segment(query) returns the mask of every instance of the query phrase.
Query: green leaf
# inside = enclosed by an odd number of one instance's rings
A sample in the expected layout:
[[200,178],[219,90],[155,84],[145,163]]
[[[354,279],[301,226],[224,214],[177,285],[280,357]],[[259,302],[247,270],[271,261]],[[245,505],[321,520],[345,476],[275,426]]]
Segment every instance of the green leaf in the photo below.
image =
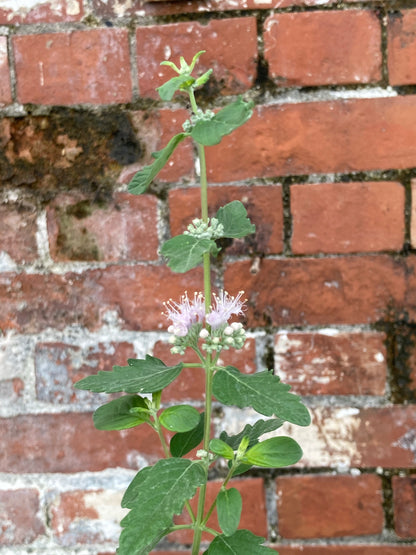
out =
[[194,429],[188,432],[180,433],[175,434],[172,438],[170,442],[170,450],[173,457],[181,457],[185,455],[200,444],[203,439],[204,431],[204,418],[205,414],[201,413],[200,417],[200,421]]
[[185,133],[176,134],[163,149],[152,154],[155,160],[152,164],[144,167],[138,172],[137,172],[128,186],[128,191],[133,194],[139,195],[144,193],[153,180],[166,163],[179,143],[189,135]]
[[258,443],[258,439],[264,434],[275,430],[282,426],[285,420],[277,419],[271,419],[269,420],[259,420],[253,425],[247,424],[241,432],[233,436],[228,436],[226,431],[221,432],[220,439],[230,445],[233,450],[237,450],[244,436],[249,438],[249,448]]
[[234,459],[234,452],[232,448],[226,443],[220,439],[215,438],[210,441],[209,446],[210,451],[214,453],[227,459]]
[[240,98],[222,109],[210,120],[201,120],[196,123],[191,132],[191,135],[196,142],[206,146],[211,146],[219,143],[223,137],[229,134],[234,130],[244,124],[251,116],[253,103],[247,103]]
[[242,506],[242,498],[240,492],[234,488],[221,490],[217,497],[217,503],[216,505],[219,525],[225,536],[232,536],[236,531],[240,521]]
[[203,239],[188,235],[179,235],[168,240],[164,243],[161,249],[161,254],[168,259],[168,265],[174,272],[183,273],[195,267],[202,262],[203,256],[206,252],[211,252],[215,255],[219,252],[214,240],[207,239]]
[[124,396],[114,400],[100,407],[94,412],[93,419],[95,427],[100,430],[119,430],[131,428],[139,425],[150,420],[145,411],[141,412],[131,412],[131,408],[138,408],[147,409],[147,405],[142,397],[135,395]]
[[268,416],[274,415],[283,420],[302,426],[310,425],[310,415],[308,410],[302,403],[299,397],[289,392],[290,386],[282,383],[279,378],[269,371],[265,371],[248,375],[240,373],[236,368],[229,366],[216,371],[213,381],[213,393],[217,400],[225,405],[236,406],[240,408],[251,407],[259,413]]
[[299,461],[303,454],[302,450],[296,441],[289,437],[274,437],[257,444],[247,451],[243,460],[260,467],[277,468],[292,465]]
[[101,371],[95,375],[89,376],[79,381],[75,384],[75,388],[97,392],[113,393],[118,392],[134,393],[138,392],[143,393],[152,393],[161,390],[171,383],[180,373],[183,367],[182,363],[172,367],[168,367],[160,360],[147,354],[146,359],[128,359],[128,366],[122,367],[118,366],[114,366],[112,371]]
[[246,530],[239,530],[231,536],[220,535],[215,538],[210,545],[207,551],[204,552],[204,555],[277,555],[276,551],[261,544],[266,540],[264,538],[257,536]]
[[241,238],[255,232],[255,225],[253,225],[247,217],[247,212],[243,204],[239,201],[235,200],[220,208],[215,216],[222,225],[223,225],[224,229],[222,236],[228,238]]
[[193,429],[198,425],[200,418],[200,414],[194,407],[187,405],[180,405],[174,406],[168,408],[162,412],[159,418],[161,424],[167,429],[171,431],[182,432],[187,432]]
[[196,490],[206,482],[206,473],[200,462],[190,461],[186,459],[171,458],[158,461],[153,467],[147,467],[138,472],[123,496],[122,506],[131,510],[121,522],[123,529],[120,536],[119,555],[146,555],[156,538],[169,529],[172,523],[173,516],[181,513],[186,500],[191,499],[195,494]]
[[158,92],[161,99],[165,101],[170,101],[173,97],[175,92],[179,90],[190,87],[195,81],[193,77],[189,75],[183,74],[172,78],[161,86],[156,89]]

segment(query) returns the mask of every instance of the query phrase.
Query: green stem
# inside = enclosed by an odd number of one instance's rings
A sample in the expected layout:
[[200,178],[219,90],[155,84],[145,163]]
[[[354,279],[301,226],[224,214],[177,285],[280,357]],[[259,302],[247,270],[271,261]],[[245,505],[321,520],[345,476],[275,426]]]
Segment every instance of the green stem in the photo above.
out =
[[[211,354],[207,354],[204,361],[205,377],[205,417],[203,447],[205,451],[209,450],[210,435],[211,429],[212,407],[213,367]],[[208,222],[208,189],[205,150],[202,144],[196,142],[200,165],[201,217],[204,222]],[[197,514],[194,526],[194,535],[192,547],[192,555],[198,555],[200,547],[202,535],[204,518],[204,511],[207,487],[205,483],[199,491]],[[204,285],[205,313],[208,314],[211,308],[211,283],[210,254],[206,252],[203,256],[203,275]],[[188,91],[193,112],[196,114],[198,110],[193,90],[190,88]]]

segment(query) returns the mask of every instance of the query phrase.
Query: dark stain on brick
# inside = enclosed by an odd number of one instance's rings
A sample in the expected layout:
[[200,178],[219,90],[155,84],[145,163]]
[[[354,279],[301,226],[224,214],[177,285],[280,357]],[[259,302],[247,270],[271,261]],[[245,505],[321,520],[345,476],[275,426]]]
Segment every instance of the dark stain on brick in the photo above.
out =
[[132,125],[128,114],[118,107],[100,113],[69,108],[53,108],[47,116],[30,115],[17,118],[5,118],[0,121],[0,184],[3,188],[10,187],[20,187],[33,192],[45,200],[58,191],[71,190],[80,190],[87,194],[95,194],[112,188],[123,166],[140,160],[144,153]]

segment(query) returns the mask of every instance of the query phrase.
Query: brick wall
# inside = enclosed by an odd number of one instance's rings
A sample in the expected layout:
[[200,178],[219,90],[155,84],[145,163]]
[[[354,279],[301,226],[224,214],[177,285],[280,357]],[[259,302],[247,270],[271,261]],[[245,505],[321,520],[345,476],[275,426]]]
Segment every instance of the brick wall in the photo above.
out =
[[[121,432],[95,432],[90,414],[103,399],[72,387],[77,379],[150,352],[171,361],[161,309],[164,299],[178,297],[184,289],[201,288],[200,269],[185,276],[170,274],[157,255],[162,240],[181,231],[195,213],[195,156],[191,144],[184,142],[148,194],[136,198],[125,193],[128,180],[182,124],[186,106],[178,97],[169,105],[159,103],[154,90],[169,74],[158,62],[206,49],[199,68],[214,67],[215,76],[200,94],[200,101],[218,106],[240,93],[256,102],[250,122],[208,153],[211,209],[238,197],[257,226],[256,236],[227,245],[215,268],[215,282],[231,292],[247,291],[249,339],[237,362],[246,373],[272,366],[306,400],[314,419],[309,429],[287,429],[304,447],[305,456],[296,467],[276,472],[257,471],[236,481],[245,501],[243,523],[285,555],[416,555],[416,201],[416,2],[407,0],[347,0],[343,3],[326,0],[180,0],[142,3],[131,0],[22,0],[0,4],[0,540],[0,551],[6,555],[114,554],[116,546],[122,493],[137,469],[162,455],[151,433],[141,429]],[[189,400],[198,407],[202,386],[185,373],[167,391],[166,402]],[[187,535],[175,534],[157,553],[185,554]],[[239,430],[250,415],[227,408],[222,417],[230,429]],[[214,478],[208,491],[211,496],[218,485]]]

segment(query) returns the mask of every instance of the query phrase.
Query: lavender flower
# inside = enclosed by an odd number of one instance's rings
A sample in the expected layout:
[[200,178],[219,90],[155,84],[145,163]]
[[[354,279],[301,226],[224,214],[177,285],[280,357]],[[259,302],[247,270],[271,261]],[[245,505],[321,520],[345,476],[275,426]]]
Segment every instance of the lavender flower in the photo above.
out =
[[244,293],[241,290],[235,298],[224,291],[221,291],[219,295],[214,294],[215,300],[215,307],[212,308],[210,313],[206,317],[206,322],[215,330],[228,323],[228,320],[234,315],[239,315],[243,314],[243,309],[244,301],[239,300]]
[[197,323],[201,323],[205,316],[205,307],[203,297],[201,293],[194,293],[194,297],[193,300],[189,300],[187,292],[182,296],[179,303],[177,303],[171,299],[167,303],[163,303],[166,309],[165,316],[172,322],[167,331],[178,337],[185,337],[189,332],[192,326]]

